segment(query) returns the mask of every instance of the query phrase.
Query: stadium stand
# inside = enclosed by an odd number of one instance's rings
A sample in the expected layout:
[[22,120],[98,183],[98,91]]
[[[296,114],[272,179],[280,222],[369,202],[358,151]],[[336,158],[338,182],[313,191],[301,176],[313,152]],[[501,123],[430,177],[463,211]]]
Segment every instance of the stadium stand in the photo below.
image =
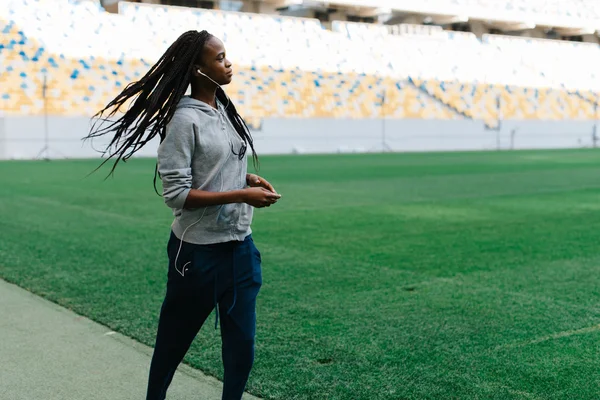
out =
[[[177,36],[188,29],[206,29],[224,40],[238,75],[227,91],[251,124],[257,127],[262,119],[273,117],[328,118],[373,118],[476,119],[493,128],[502,119],[583,120],[596,118],[599,86],[595,70],[600,58],[600,47],[596,44],[513,37],[486,34],[479,38],[474,33],[446,31],[440,27],[405,24],[393,27],[370,24],[334,21],[329,31],[316,19],[250,14],[121,2],[118,14],[108,14],[94,1],[9,0],[0,11],[0,108],[5,114],[24,115],[41,114],[46,106],[49,113],[56,115],[92,115],[130,81],[139,78]],[[492,1],[452,0],[458,6],[496,7]],[[556,6],[553,12],[573,16],[570,6]],[[512,2],[521,12],[535,12],[536,8],[524,8]],[[426,0],[422,4],[434,4],[434,0]],[[41,95],[46,86],[46,101]]]
[[365,6],[403,11],[409,11],[426,15],[450,15],[461,16],[472,19],[521,22],[556,27],[591,27],[600,28],[600,3],[588,0],[510,0],[504,1],[492,0],[369,0],[336,0],[335,4],[344,4],[350,6]]

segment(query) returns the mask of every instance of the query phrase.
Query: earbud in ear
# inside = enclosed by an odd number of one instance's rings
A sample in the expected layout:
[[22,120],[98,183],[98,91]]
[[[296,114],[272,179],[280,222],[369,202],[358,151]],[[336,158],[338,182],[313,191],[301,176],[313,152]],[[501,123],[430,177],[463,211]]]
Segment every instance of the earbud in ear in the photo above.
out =
[[200,69],[198,69],[197,72],[201,74],[202,73]]

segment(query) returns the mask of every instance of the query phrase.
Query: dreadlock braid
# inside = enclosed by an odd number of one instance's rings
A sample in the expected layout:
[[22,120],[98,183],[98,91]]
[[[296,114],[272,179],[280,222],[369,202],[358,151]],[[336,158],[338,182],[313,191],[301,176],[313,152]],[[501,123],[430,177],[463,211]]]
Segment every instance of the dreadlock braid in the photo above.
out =
[[[160,58],[140,80],[129,84],[101,110],[92,117],[97,119],[84,140],[99,137],[113,132],[114,134],[102,155],[108,154],[108,158],[101,163],[98,169],[111,159],[115,159],[109,175],[113,174],[119,161],[125,162],[136,152],[158,135],[161,142],[165,139],[167,125],[175,113],[177,105],[191,83],[193,65],[200,58],[206,42],[213,36],[206,31],[186,31],[172,44]],[[228,102],[227,113],[239,136],[251,146],[255,167],[258,159],[254,151],[252,138],[244,121],[227,97],[222,89],[218,87],[217,96],[222,103]],[[132,103],[124,114],[114,121],[109,121],[130,99]],[[97,127],[98,121],[109,123],[106,127]]]

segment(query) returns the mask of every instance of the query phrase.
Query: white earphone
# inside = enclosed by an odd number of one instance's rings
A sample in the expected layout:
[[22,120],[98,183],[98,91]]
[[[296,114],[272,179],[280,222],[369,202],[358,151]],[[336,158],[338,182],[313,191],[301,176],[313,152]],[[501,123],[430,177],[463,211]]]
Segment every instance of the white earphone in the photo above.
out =
[[204,73],[199,69],[198,68],[197,72],[202,75],[209,79],[210,80],[218,86],[220,87],[220,85],[214,80]]
[[[221,85],[218,83],[213,79],[206,74],[201,71],[201,69],[197,69],[197,72],[201,75],[205,77],[211,81],[215,84],[220,88],[222,89]],[[226,95],[228,103],[227,104],[225,107],[226,110],[230,103],[230,100],[228,96]],[[224,90],[223,91],[224,93]]]

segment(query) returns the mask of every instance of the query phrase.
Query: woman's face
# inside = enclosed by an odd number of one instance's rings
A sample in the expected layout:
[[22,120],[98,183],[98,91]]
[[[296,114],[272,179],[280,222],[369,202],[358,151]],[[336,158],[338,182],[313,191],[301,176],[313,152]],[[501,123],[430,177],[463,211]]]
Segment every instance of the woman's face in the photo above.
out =
[[203,50],[201,71],[215,81],[220,85],[226,85],[230,83],[233,75],[232,64],[226,57],[226,53],[224,45],[221,40],[213,36],[211,36],[206,42]]

